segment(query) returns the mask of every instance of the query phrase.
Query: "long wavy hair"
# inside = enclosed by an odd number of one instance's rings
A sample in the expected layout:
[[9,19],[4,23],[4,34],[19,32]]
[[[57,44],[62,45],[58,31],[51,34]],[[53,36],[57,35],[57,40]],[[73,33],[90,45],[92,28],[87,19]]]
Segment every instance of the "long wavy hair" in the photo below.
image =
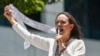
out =
[[[70,13],[66,12],[63,12],[59,13],[56,17],[57,20],[57,18],[58,16],[62,14],[63,14],[69,18],[68,20],[70,24],[74,24],[74,27],[71,32],[71,36],[69,36],[73,38],[82,39],[80,38],[84,36],[83,35],[80,29],[80,27],[77,23],[75,19]],[[55,20],[55,21],[56,21],[56,20]]]

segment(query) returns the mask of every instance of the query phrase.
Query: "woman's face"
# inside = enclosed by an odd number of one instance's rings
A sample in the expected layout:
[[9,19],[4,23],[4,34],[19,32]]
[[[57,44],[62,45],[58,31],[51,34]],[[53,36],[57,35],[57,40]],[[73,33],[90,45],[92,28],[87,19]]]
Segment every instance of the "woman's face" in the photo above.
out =
[[72,24],[69,23],[69,19],[66,15],[62,14],[60,14],[57,18],[55,22],[55,24],[56,28],[60,28],[61,30],[60,29],[60,34],[63,34],[67,32],[72,30],[73,27]]

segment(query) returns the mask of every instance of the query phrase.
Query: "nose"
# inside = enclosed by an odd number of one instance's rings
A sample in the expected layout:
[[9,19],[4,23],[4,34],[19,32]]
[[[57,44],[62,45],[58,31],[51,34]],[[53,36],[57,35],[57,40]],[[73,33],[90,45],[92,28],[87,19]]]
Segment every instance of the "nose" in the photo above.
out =
[[61,27],[61,23],[59,22],[57,25],[58,29],[59,28]]
[[60,26],[62,24],[60,22],[56,25]]

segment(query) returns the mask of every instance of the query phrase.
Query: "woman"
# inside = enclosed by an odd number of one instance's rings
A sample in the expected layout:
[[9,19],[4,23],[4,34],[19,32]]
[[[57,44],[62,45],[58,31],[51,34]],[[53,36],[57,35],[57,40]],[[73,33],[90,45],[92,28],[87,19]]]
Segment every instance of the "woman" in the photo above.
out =
[[58,33],[55,37],[56,38],[46,38],[32,33],[32,34],[25,29],[18,23],[17,22],[17,21],[13,19],[11,12],[9,10],[9,6],[6,6],[4,9],[4,15],[12,25],[12,28],[26,40],[30,42],[31,44],[32,45],[36,47],[46,51],[48,52],[48,56],[85,56],[85,45],[83,40],[81,39],[82,35],[82,34],[78,25],[75,20],[73,16],[67,12],[62,12],[57,15],[55,22],[55,26],[57,30],[57,34]]

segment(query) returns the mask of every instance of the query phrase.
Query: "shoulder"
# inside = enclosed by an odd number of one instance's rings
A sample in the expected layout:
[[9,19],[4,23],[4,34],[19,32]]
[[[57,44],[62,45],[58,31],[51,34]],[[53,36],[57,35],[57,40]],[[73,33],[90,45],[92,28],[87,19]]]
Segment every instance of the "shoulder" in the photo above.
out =
[[73,39],[73,38],[69,40],[68,46],[73,47],[71,48],[83,47],[85,48],[85,45],[84,40],[80,39]]
[[82,39],[78,39],[72,38],[69,40],[69,44],[73,43],[74,44],[81,44],[79,43],[84,44],[84,41]]
[[67,52],[73,54],[74,55],[78,55],[76,56],[80,55],[84,55],[85,53],[85,45],[83,40],[81,39],[70,39],[67,49]]
[[83,45],[84,47],[84,41],[81,39],[77,39],[73,42],[75,42],[76,46]]

